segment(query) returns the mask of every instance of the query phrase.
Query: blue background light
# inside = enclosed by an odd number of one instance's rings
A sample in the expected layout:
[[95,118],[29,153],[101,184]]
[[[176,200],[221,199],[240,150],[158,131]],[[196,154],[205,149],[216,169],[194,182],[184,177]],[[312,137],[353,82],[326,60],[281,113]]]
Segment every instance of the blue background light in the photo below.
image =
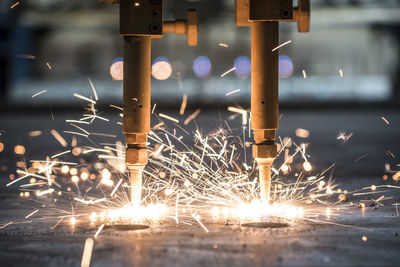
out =
[[286,55],[283,55],[279,56],[279,77],[282,78],[288,78],[292,76],[294,68],[292,59],[288,56]]
[[208,77],[211,72],[212,66],[211,60],[207,57],[205,56],[198,56],[194,61],[193,66],[193,70],[196,76],[200,78],[204,78]]
[[246,78],[250,75],[251,71],[251,60],[246,56],[238,56],[234,61],[235,72],[238,77],[242,78]]

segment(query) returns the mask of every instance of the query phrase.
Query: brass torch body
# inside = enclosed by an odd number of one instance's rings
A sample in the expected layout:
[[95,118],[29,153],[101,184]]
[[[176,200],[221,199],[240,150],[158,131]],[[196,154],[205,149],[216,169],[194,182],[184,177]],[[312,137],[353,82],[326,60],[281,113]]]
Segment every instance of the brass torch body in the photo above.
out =
[[279,79],[278,73],[279,55],[278,51],[271,51],[278,46],[279,38],[279,21],[253,21],[251,24],[251,118],[251,126],[254,132],[253,158],[256,160],[259,170],[260,192],[261,200],[268,202],[270,199],[271,175],[271,170],[273,162],[277,156],[277,147],[275,143],[276,130],[278,129],[279,123],[278,83]]
[[142,188],[142,172],[148,161],[147,149],[146,145],[147,141],[147,135],[150,131],[151,87],[151,37],[124,36],[124,55],[123,88],[123,131],[126,139],[126,164],[130,179],[130,200],[132,204],[136,206],[140,205]]

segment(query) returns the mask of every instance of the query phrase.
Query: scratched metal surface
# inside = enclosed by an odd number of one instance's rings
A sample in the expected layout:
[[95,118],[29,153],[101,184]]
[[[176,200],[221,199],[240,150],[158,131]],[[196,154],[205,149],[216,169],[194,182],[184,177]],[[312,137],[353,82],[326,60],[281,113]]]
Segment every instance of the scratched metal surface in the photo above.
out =
[[[160,224],[151,225],[149,229],[134,231],[111,231],[103,230],[95,242],[92,259],[92,266],[299,266],[398,266],[400,262],[400,236],[400,220],[392,203],[399,201],[400,191],[389,194],[393,198],[385,202],[386,206],[375,209],[367,207],[364,213],[354,205],[340,212],[340,216],[333,215],[328,222],[299,221],[286,228],[272,229],[246,228],[235,222],[227,225],[223,222],[216,223],[210,218],[205,218],[204,223],[211,233],[207,233],[195,222],[190,225],[177,224],[172,220],[167,220]],[[360,112],[348,111],[305,112],[283,111],[279,133],[283,136],[293,136],[296,128],[300,127],[310,130],[311,134],[309,141],[311,145],[309,152],[315,168],[324,168],[336,162],[335,177],[343,189],[351,189],[393,182],[383,182],[381,176],[384,172],[384,164],[389,161],[394,169],[397,162],[385,153],[390,149],[396,156],[400,151],[400,143],[398,139],[400,128],[400,113],[391,111],[372,110]],[[57,220],[47,218],[41,221],[35,220],[31,223],[12,224],[0,231],[0,261],[2,266],[79,266],[85,239],[93,236],[97,228],[91,228],[87,225],[78,224],[73,230],[68,224],[61,224],[53,230],[49,229]],[[1,141],[6,144],[6,149],[0,156],[7,163],[15,158],[7,147],[8,144],[22,143],[33,146],[31,157],[56,152],[57,143],[49,140],[32,144],[26,133],[31,130],[62,129],[65,125],[65,119],[77,116],[56,113],[54,122],[48,114],[23,115],[19,114],[1,114],[0,120],[3,133]],[[1,172],[0,215],[1,225],[10,221],[19,222],[28,221],[24,217],[32,211],[34,206],[39,204],[20,199],[15,189],[4,191],[8,173],[12,167],[9,163],[9,171]],[[219,112],[204,112],[197,120],[197,124],[207,132],[219,124]],[[354,136],[342,146],[335,138],[339,131],[353,132]],[[383,114],[390,122],[389,127],[381,120]],[[120,136],[118,127],[107,130]],[[366,153],[365,158],[356,162],[353,160]],[[240,118],[231,123],[240,127]],[[361,236],[368,236],[368,242],[362,241]],[[358,202],[362,197],[348,200]],[[229,116],[223,111],[222,117]],[[116,115],[108,116],[117,120]],[[96,126],[100,132],[102,126]]]

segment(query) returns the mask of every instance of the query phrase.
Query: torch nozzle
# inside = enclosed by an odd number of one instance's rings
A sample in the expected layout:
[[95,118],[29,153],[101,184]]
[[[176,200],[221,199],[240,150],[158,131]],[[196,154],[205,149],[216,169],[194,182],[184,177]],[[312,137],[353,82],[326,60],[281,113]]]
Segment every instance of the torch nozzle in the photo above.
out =
[[264,202],[269,202],[270,198],[271,178],[271,165],[261,164],[260,163],[258,167],[259,169],[259,175],[260,187],[260,191],[261,201]]
[[131,205],[137,207],[140,205],[141,201],[142,181],[142,169],[129,169],[128,172],[129,172],[130,186],[131,190],[130,193],[130,199]]

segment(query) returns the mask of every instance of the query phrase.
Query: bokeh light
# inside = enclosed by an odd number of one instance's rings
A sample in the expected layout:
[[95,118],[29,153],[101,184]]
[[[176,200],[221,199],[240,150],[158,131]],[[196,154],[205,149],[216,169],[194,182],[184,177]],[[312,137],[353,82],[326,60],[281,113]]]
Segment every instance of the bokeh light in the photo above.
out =
[[158,80],[166,80],[171,76],[172,72],[172,67],[168,59],[164,57],[158,57],[152,62],[152,66],[151,71],[153,77]]
[[238,56],[234,61],[235,72],[238,78],[248,78],[251,72],[251,60],[246,56]]
[[292,59],[288,56],[286,55],[283,55],[279,56],[279,77],[282,78],[288,78],[292,76],[294,68]]
[[123,59],[122,57],[118,57],[112,61],[112,63],[110,67],[110,73],[111,77],[115,80],[123,80]]
[[193,66],[193,70],[195,74],[198,78],[202,78],[202,79],[206,78],[210,75],[212,67],[212,65],[211,61],[208,57],[204,56],[198,56],[194,61]]

